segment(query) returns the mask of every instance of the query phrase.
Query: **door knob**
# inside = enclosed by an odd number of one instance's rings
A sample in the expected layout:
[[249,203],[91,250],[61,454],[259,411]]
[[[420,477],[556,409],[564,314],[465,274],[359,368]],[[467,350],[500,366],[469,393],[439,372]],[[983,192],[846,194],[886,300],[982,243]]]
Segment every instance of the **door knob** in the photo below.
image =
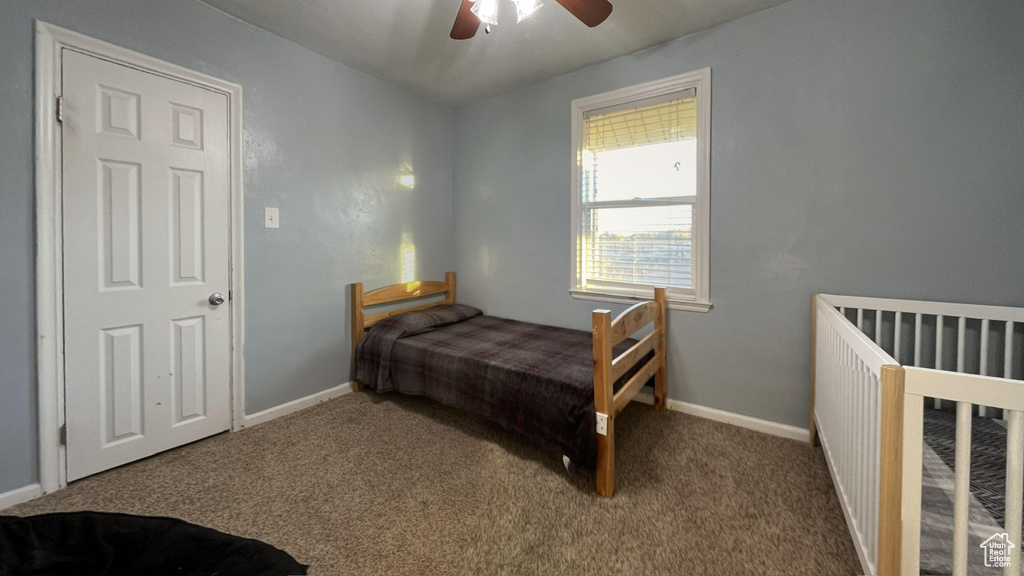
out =
[[219,293],[213,293],[208,300],[211,305],[218,306],[224,303],[225,301],[223,294]]

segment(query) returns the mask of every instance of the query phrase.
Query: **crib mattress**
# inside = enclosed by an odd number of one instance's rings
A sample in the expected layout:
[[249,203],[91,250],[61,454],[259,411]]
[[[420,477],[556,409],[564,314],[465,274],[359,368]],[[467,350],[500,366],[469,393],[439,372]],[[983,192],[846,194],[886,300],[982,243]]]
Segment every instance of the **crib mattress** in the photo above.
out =
[[[921,549],[921,573],[929,575],[946,575],[952,572],[954,479],[956,414],[953,410],[928,408],[925,412],[924,425]],[[985,567],[981,543],[996,533],[1002,532],[1005,498],[1006,428],[1001,419],[973,418],[969,519],[968,567],[972,575],[1003,575],[1003,568]]]

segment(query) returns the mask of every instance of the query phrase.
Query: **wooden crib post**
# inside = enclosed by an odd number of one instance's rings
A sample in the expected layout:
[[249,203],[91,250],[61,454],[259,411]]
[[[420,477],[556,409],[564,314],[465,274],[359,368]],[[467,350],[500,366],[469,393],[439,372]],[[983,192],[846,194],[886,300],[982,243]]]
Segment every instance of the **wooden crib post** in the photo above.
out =
[[905,369],[898,365],[883,365],[881,369],[881,430],[879,464],[880,484],[878,526],[878,551],[877,570],[878,576],[898,576],[901,570],[902,534],[903,439],[904,417]]
[[655,349],[659,359],[659,368],[655,375],[654,400],[654,406],[656,411],[662,412],[666,410],[667,386],[666,353],[666,292],[664,287],[658,287],[654,289],[655,301],[660,307],[655,322],[655,328],[659,333]]
[[615,491],[614,418],[613,395],[611,376],[612,365],[611,326],[611,312],[607,310],[594,310],[592,314],[593,328],[594,384],[594,403],[599,423],[603,418],[606,423],[606,432],[597,434],[597,453],[596,488],[600,496],[612,497]]
[[809,442],[811,446],[816,447],[820,445],[815,416],[816,369],[816,339],[817,317],[817,296],[816,294],[811,297],[811,320],[810,375],[810,392],[809,401],[810,405],[809,424]]
[[[354,363],[355,352],[356,346],[363,337],[365,332],[364,317],[363,294],[363,283],[353,283],[351,290],[352,322],[352,341],[353,361]],[[362,384],[355,380],[353,375],[352,384],[352,391],[357,392],[362,391]]]

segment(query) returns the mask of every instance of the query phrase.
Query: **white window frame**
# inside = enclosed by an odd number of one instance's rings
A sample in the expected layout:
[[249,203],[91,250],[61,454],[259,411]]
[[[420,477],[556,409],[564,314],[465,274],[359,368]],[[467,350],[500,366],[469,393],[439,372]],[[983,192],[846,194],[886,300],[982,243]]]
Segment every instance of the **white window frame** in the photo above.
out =
[[[694,205],[693,228],[693,270],[694,286],[692,291],[668,290],[668,306],[672,309],[706,312],[712,307],[709,290],[710,190],[711,91],[711,68],[696,71],[571,101],[572,115],[571,121],[573,164],[571,173],[572,219],[570,293],[575,299],[628,303],[652,297],[653,286],[628,285],[618,289],[607,287],[583,287],[578,258],[583,233],[581,199],[583,130],[587,112],[693,89],[697,93],[697,197],[663,199],[675,203],[682,201]],[[656,205],[656,201],[613,201],[606,204],[624,207]]]

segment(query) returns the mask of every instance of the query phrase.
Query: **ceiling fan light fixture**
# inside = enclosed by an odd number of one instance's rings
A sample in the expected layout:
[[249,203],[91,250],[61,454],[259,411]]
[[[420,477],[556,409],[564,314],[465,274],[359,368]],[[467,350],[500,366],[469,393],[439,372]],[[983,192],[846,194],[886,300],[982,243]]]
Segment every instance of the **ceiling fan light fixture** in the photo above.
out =
[[482,22],[489,25],[497,25],[498,0],[474,0],[471,12]]
[[517,23],[521,22],[532,15],[543,6],[540,0],[513,0],[517,9]]

